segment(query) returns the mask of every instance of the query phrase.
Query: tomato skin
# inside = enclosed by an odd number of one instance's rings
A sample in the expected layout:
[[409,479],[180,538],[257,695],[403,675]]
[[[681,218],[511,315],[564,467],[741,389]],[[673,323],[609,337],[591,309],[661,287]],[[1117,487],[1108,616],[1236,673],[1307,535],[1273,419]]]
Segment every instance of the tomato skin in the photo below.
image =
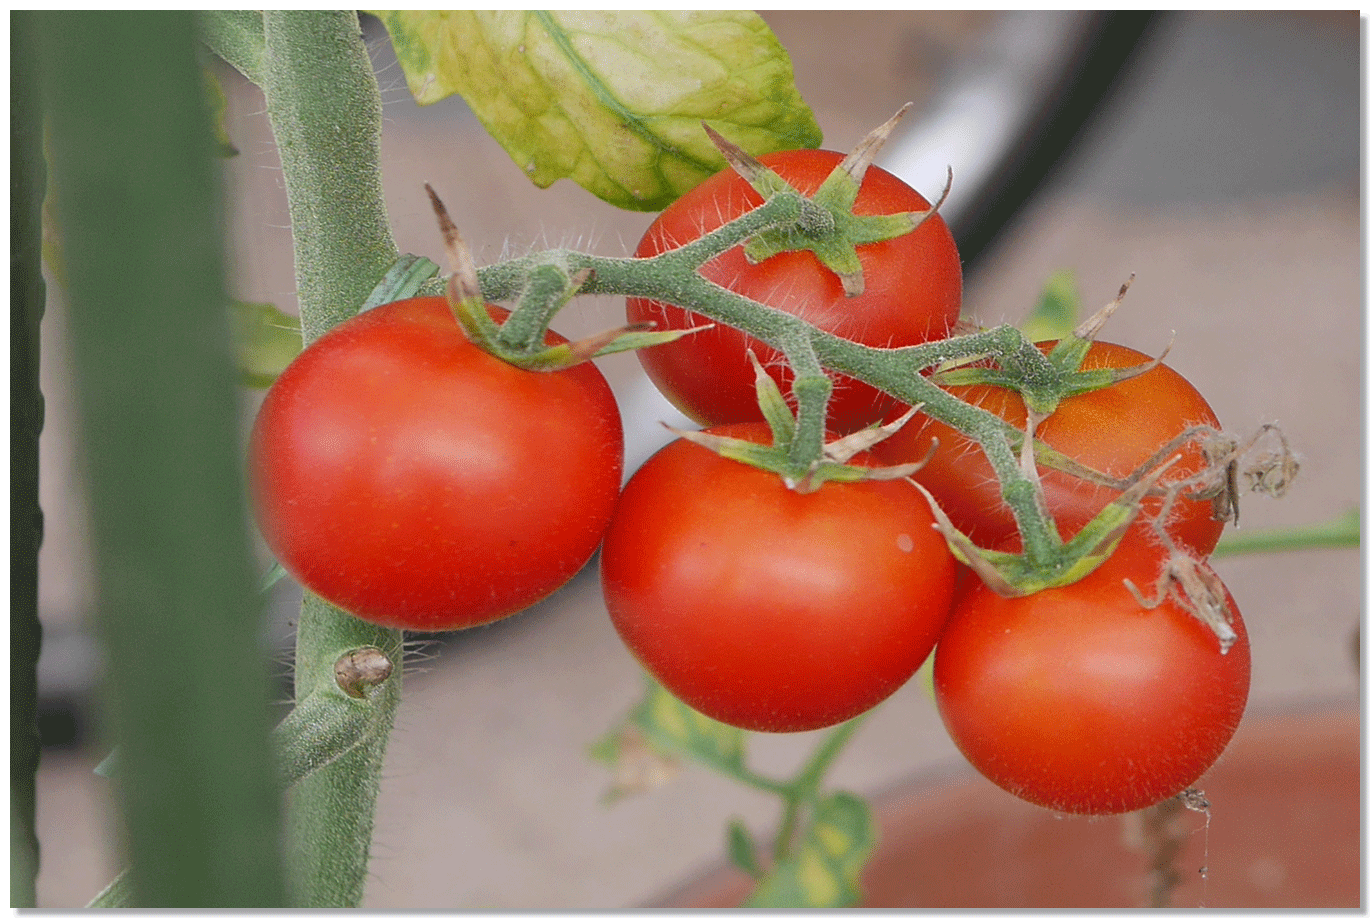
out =
[[[362,313],[315,341],[281,375],[266,396],[253,428],[249,463],[259,526],[279,562],[308,589],[365,620],[388,627],[433,631],[463,628],[503,618],[548,595],[572,577],[592,555],[612,514],[622,477],[623,435],[617,405],[603,376],[589,363],[553,373],[523,371],[480,350],[465,337],[444,299],[433,296],[396,302]],[[508,312],[489,307],[499,322]]]
[[[613,623],[632,654],[673,694],[707,716],[749,730],[788,732],[817,729],[845,721],[875,706],[904,684],[927,657],[949,612],[956,567],[921,496],[906,482],[827,483],[808,495],[788,490],[779,476],[729,460],[693,443],[678,439],[660,450],[630,479],[605,539],[601,559],[604,596]],[[714,427],[714,432],[769,443],[765,424]]]
[[[1124,478],[1175,437],[1193,425],[1219,426],[1217,417],[1202,395],[1176,371],[1162,364],[1141,375],[1106,388],[1068,398],[1038,427],[1037,438],[1070,458],[1114,477]],[[920,414],[871,452],[879,461],[888,464],[916,461],[926,455],[935,437],[939,445],[926,466],[913,477],[928,488],[956,527],[982,545],[992,546],[1017,536],[1017,528],[1011,512],[1001,499],[999,482],[979,445],[949,426]],[[1069,539],[1121,492],[1039,465],[1046,503],[1063,538]],[[1168,532],[1180,544],[1204,557],[1212,553],[1225,525],[1212,518],[1212,501],[1177,499],[1167,523]],[[1026,411],[1020,394],[996,385],[949,386],[946,391],[1001,417],[1022,431],[1026,424]],[[1152,359],[1130,348],[1106,342],[1095,342],[1084,359],[1082,369],[1132,367]],[[1180,457],[1163,480],[1178,481],[1206,467],[1201,446],[1193,441],[1180,450]],[[1154,517],[1161,509],[1162,497],[1145,498],[1139,518]],[[1057,342],[1041,342],[1038,346],[1048,353]]]
[[[910,234],[857,248],[867,288],[859,297],[845,297],[839,278],[810,252],[784,252],[752,266],[739,245],[702,266],[700,273],[709,280],[766,305],[799,316],[825,331],[879,348],[904,346],[945,338],[959,317],[962,289],[961,262],[953,239],[940,215],[933,215]],[[730,327],[719,325],[677,341],[637,352],[649,377],[679,410],[702,425],[762,420],[754,392],[754,371],[745,353],[751,348],[788,396],[790,373],[780,352]],[[642,238],[635,255],[645,258],[676,248],[759,206],[763,199],[731,168],[706,180],[663,211]],[[850,432],[901,412],[902,404],[866,384],[838,375],[829,408],[829,428],[838,433]],[[929,209],[928,200],[887,171],[871,165],[852,209],[857,214],[885,214]],[[797,150],[764,155],[761,160],[804,195],[811,195],[844,157],[833,151]],[[654,321],[660,329],[690,328],[708,323],[701,316],[667,304],[632,297],[626,306],[629,322]]]
[[1213,632],[1170,599],[1151,611],[1143,607],[1121,582],[1127,577],[1150,598],[1164,555],[1157,542],[1128,538],[1098,570],[1075,584],[1014,599],[1002,598],[978,583],[955,606],[935,655],[934,682],[938,708],[951,737],[971,764],[997,785],[1034,804],[1071,814],[1111,814],[1145,808],[1190,787],[1215,762],[1239,725],[1250,686],[1250,647],[1240,614],[1228,594],[1237,640],[1224,655]]

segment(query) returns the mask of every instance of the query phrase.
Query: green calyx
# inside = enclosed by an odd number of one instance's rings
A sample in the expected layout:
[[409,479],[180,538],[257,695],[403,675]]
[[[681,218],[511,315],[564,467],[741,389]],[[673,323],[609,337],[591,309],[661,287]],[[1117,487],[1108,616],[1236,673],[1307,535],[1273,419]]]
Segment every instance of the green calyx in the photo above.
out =
[[983,582],[998,594],[1010,597],[1027,596],[1045,589],[1064,586],[1079,581],[1099,567],[1109,556],[1137,517],[1142,501],[1179,457],[1175,456],[1160,465],[1130,487],[1104,508],[1070,540],[1062,542],[1052,529],[1054,546],[1053,561],[1049,566],[1025,554],[987,549],[977,545],[954,526],[931,493],[914,481],[926,499],[952,554],[962,563],[971,568]]
[[545,343],[551,319],[592,277],[590,270],[573,272],[552,263],[534,268],[507,319],[500,324],[492,317],[483,296],[473,256],[434,190],[425,184],[436,214],[452,269],[445,294],[455,318],[471,342],[484,351],[508,363],[530,371],[556,372],[608,354],[669,342],[712,326],[664,332],[652,331],[653,323],[637,323],[604,331],[581,339],[555,344]]
[[[868,167],[909,106],[905,106],[891,119],[871,133],[847,155],[809,199],[805,198],[802,212],[795,224],[764,231],[750,238],[743,247],[747,259],[754,264],[787,251],[810,251],[840,278],[846,296],[857,296],[864,292],[864,276],[856,248],[898,237],[913,231],[940,208],[941,200],[926,211],[878,215],[856,215],[852,209]],[[766,201],[783,192],[799,193],[772,170],[706,126],[706,132],[731,165]]]
[[767,374],[754,353],[748,351],[755,371],[758,404],[771,432],[772,440],[770,445],[701,431],[671,430],[678,435],[725,457],[781,476],[788,488],[801,493],[810,493],[828,482],[853,482],[865,480],[893,480],[907,477],[922,467],[923,462],[880,467],[851,464],[850,459],[898,431],[918,411],[917,406],[889,424],[871,427],[819,445],[816,451],[810,441],[815,432],[801,423],[789,406],[775,381]]
[[990,385],[1006,387],[1019,393],[1028,409],[1043,417],[1051,415],[1063,399],[1101,389],[1140,375],[1158,366],[1169,352],[1169,348],[1154,360],[1134,367],[1080,370],[1083,362],[1099,331],[1120,305],[1131,283],[1131,279],[1122,286],[1114,300],[1061,338],[1049,353],[1044,354],[1034,345],[1025,342],[1021,351],[999,359],[997,366],[961,365],[940,369],[932,378],[939,386]]

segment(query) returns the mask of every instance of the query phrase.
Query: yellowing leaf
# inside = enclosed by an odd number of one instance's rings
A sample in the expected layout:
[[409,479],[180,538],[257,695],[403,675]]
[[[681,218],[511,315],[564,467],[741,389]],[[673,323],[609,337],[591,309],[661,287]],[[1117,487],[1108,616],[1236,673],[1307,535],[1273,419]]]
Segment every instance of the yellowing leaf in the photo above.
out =
[[806,833],[792,854],[778,862],[769,874],[762,880],[746,903],[747,907],[770,908],[837,908],[855,905],[860,899],[860,874],[875,844],[875,826],[868,804],[856,795],[840,791],[820,801]]
[[413,96],[423,105],[460,93],[486,128],[538,186],[569,177],[604,200],[629,210],[659,210],[726,164],[700,127],[704,120],[751,154],[818,146],[822,132],[794,86],[791,59],[762,19],[751,11],[376,11],[389,33]]

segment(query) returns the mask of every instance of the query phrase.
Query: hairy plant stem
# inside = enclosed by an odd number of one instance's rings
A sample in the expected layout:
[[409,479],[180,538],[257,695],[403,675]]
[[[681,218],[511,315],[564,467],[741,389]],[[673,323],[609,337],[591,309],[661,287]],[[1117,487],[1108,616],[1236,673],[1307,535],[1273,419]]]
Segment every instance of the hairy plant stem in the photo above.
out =
[[[568,273],[590,272],[580,293],[639,297],[664,301],[740,329],[771,346],[807,361],[810,352],[819,366],[859,379],[909,404],[921,404],[923,412],[960,430],[980,444],[1003,486],[1003,497],[1018,521],[1026,554],[1035,567],[1054,571],[1061,566],[1060,540],[1053,522],[1036,502],[1034,483],[1023,474],[1014,448],[1023,442],[1023,433],[993,414],[956,398],[929,381],[921,372],[945,361],[988,356],[1035,363],[1042,358],[1038,350],[1019,330],[1007,325],[971,334],[900,348],[874,348],[819,330],[802,319],[776,310],[715,284],[698,273],[699,266],[763,230],[797,222],[803,209],[800,196],[783,192],[735,220],[686,245],[647,259],[602,257],[566,250],[549,250],[480,269],[481,290],[491,301],[516,297],[533,274],[551,264]],[[807,449],[822,441],[810,436]]]
[[[263,49],[259,76],[279,150],[292,222],[301,323],[306,344],[355,314],[398,257],[380,186],[381,100],[355,12],[268,11],[262,17]],[[362,740],[305,778],[292,790],[287,822],[296,902],[305,907],[356,907],[364,892],[376,796],[387,739],[401,692],[402,633],[366,624],[313,595],[305,595],[297,631],[295,690],[297,705],[309,705],[315,692],[337,692],[333,665],[342,654],[372,644],[390,656],[394,673],[369,709],[374,721]]]

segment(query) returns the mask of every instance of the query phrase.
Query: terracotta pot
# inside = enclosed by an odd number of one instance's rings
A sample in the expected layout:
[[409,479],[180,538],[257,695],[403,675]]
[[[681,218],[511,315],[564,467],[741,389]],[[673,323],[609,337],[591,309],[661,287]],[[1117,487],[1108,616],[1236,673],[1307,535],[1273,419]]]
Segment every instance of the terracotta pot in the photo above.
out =
[[[1179,847],[1168,904],[1179,907],[1254,908],[1360,908],[1360,719],[1356,709],[1248,718],[1222,758],[1198,785],[1211,805],[1206,813],[1180,809],[1168,824],[1170,836]],[[1106,908],[1148,905],[1153,875],[1139,841],[1142,815],[1096,818],[1063,817],[1022,802],[972,772],[951,777],[919,777],[873,800],[882,838],[864,874],[864,907],[987,908]],[[732,868],[722,866],[656,903],[656,907],[734,907],[746,897],[749,878]]]

